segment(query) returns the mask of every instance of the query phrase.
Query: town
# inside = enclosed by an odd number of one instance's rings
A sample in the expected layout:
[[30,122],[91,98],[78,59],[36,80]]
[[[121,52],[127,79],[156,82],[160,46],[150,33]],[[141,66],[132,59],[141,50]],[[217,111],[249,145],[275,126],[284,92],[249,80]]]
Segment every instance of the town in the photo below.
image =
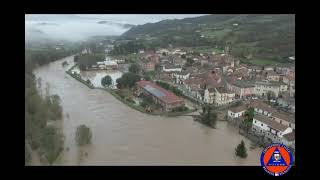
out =
[[[259,144],[278,143],[282,143],[290,147],[294,150],[295,144],[295,73],[294,58],[291,56],[292,63],[277,65],[268,65],[264,66],[252,65],[242,63],[236,58],[229,54],[229,47],[209,53],[200,53],[189,48],[153,49],[141,49],[137,52],[120,58],[112,58],[108,52],[113,50],[114,45],[108,45],[105,51],[106,55],[105,60],[97,58],[95,62],[97,62],[82,68],[87,71],[99,70],[120,70],[124,73],[130,73],[130,67],[134,67],[133,69],[138,76],[132,85],[120,87],[119,83],[113,82],[115,92],[123,98],[137,106],[141,106],[142,112],[157,114],[164,114],[168,112],[201,112],[201,106],[211,106],[213,110],[222,115],[222,119],[229,121],[232,124],[239,127],[240,131],[253,141]],[[89,48],[85,48],[78,57],[94,55]],[[250,111],[252,111],[253,116],[249,117]],[[249,128],[243,124],[249,124]]]

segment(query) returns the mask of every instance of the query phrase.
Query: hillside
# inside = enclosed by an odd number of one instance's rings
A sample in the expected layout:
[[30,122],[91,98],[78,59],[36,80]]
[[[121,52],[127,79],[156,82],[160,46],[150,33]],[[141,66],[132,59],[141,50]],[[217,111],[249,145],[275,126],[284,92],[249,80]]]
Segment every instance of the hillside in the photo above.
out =
[[155,23],[149,23],[133,27],[121,36],[123,38],[137,38],[141,40],[148,40],[149,43],[165,47],[169,44],[176,46],[189,46],[191,47],[198,46],[222,47],[229,46],[231,50],[231,54],[244,59],[250,59],[251,57],[257,59],[268,59],[280,62],[286,62],[289,56],[295,56],[295,15],[208,15],[199,17],[182,19],[183,20],[166,20]]

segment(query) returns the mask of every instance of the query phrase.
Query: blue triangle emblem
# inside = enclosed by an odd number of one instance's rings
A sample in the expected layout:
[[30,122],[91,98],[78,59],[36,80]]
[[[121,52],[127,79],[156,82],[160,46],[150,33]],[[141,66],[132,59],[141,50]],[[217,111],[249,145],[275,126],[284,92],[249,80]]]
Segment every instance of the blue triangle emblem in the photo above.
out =
[[269,160],[266,166],[287,166],[287,164],[284,160],[279,150],[278,151],[278,147],[276,147],[276,148],[272,154],[272,155]]

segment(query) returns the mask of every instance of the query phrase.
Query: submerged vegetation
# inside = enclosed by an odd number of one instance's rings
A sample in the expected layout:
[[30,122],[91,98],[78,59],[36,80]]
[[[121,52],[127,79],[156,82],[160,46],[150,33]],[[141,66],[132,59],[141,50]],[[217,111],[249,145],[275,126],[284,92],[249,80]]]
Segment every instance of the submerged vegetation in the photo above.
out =
[[89,127],[88,127],[84,125],[81,125],[77,127],[76,134],[76,141],[79,146],[83,146],[84,145],[89,144],[91,143],[92,133]]
[[62,117],[62,108],[60,104],[60,97],[57,95],[50,95],[50,89],[48,85],[45,88],[45,93],[38,92],[37,85],[39,89],[43,89],[41,79],[36,79],[32,72],[34,68],[38,65],[42,65],[53,61],[63,57],[71,54],[71,52],[59,51],[51,50],[48,56],[44,56],[44,54],[49,52],[49,50],[26,50],[25,63],[25,149],[25,164],[29,164],[31,161],[31,154],[32,150],[39,150],[40,154],[44,155],[45,159],[49,162],[47,163],[52,164],[59,154],[62,149],[63,142],[62,139],[62,134],[53,127],[46,125],[51,120],[60,120]]

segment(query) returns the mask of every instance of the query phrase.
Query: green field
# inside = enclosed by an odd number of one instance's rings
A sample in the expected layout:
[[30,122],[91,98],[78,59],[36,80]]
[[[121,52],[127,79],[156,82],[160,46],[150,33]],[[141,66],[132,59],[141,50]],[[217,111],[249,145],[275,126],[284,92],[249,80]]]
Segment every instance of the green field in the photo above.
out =
[[254,59],[252,60],[248,60],[244,61],[244,63],[246,62],[256,65],[264,66],[265,65],[273,65],[278,64],[280,63],[273,60],[267,59]]
[[197,47],[192,50],[199,52],[200,53],[205,53],[212,54],[213,50],[216,54],[222,54],[223,52],[223,50],[210,47]]

